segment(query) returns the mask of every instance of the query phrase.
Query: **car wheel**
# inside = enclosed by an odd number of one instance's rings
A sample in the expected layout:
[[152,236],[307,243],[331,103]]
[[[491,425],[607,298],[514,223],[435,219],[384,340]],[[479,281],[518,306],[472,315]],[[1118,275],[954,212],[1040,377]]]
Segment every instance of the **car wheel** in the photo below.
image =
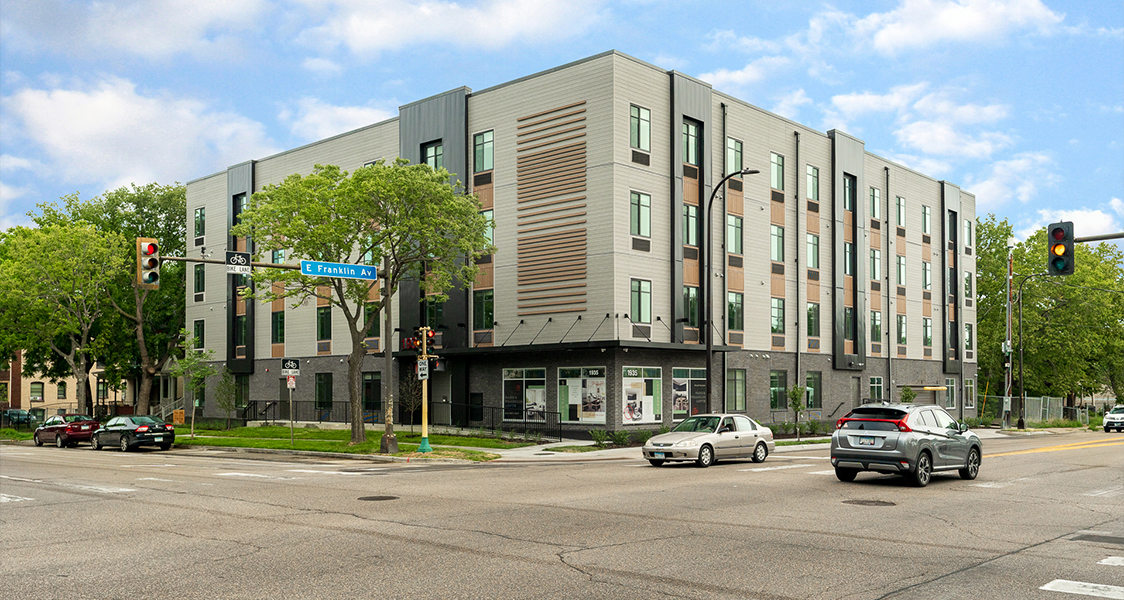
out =
[[959,470],[959,474],[963,480],[973,480],[977,477],[981,461],[979,450],[973,447],[969,452],[965,468]]
[[854,481],[859,471],[855,469],[839,468],[837,467],[835,470],[835,474],[840,481],[846,482],[850,482]]
[[98,436],[91,436],[91,446],[92,450],[97,451],[101,449],[101,445]]
[[1111,430],[1112,429],[1108,427],[1104,427],[1104,431],[1105,433],[1109,433]]
[[768,455],[768,451],[766,445],[762,443],[758,443],[756,447],[752,456],[752,461],[756,463],[760,463],[764,461]]
[[711,466],[714,462],[714,457],[713,450],[710,445],[705,445],[700,448],[697,460],[696,462],[699,467],[704,468]]
[[64,439],[61,434],[57,434],[55,438],[55,444],[57,448],[65,448],[67,445]]
[[34,444],[37,446],[42,446],[43,444],[40,438],[38,433],[35,433],[33,437]]
[[916,469],[909,477],[912,484],[917,487],[925,487],[930,482],[932,473],[932,465],[931,458],[928,452],[920,452]]
[[163,443],[159,445],[160,450],[165,451],[170,449],[172,445],[171,443]]
[[656,459],[649,459],[650,464],[653,466],[658,467],[662,466],[665,462],[664,460]]
[[119,447],[122,452],[128,452],[130,449],[129,441],[127,436],[122,435],[119,441]]

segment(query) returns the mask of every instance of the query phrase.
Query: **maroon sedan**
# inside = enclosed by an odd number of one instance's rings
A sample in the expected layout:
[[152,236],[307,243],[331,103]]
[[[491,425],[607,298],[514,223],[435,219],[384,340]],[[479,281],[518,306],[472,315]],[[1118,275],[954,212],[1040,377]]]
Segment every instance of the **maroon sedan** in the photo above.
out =
[[100,423],[91,416],[79,414],[52,415],[34,431],[34,444],[39,446],[53,441],[56,446],[60,448],[77,445],[78,442],[90,440],[94,432],[100,427]]

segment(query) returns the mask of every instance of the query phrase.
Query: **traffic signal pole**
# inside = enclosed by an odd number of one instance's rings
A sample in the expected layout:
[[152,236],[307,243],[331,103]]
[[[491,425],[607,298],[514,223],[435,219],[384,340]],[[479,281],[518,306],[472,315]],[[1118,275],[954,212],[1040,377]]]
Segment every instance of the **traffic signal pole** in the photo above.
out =
[[427,326],[419,327],[419,341],[421,345],[421,352],[418,356],[417,369],[422,388],[421,392],[422,398],[422,437],[417,451],[420,453],[427,453],[433,450],[428,441],[428,362],[430,356],[428,353],[430,342],[429,334],[431,329]]

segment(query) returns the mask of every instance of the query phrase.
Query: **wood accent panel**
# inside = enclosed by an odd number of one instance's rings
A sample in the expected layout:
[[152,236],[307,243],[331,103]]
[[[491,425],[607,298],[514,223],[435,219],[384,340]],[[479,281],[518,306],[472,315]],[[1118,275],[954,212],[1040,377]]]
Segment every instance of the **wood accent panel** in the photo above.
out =
[[809,281],[806,286],[807,296],[807,301],[819,301],[820,297],[820,285],[818,281]]
[[271,344],[271,358],[285,358],[285,343],[280,343],[278,344]]
[[[807,233],[816,234],[820,234],[821,229],[819,213],[807,213],[806,226]],[[822,240],[821,245],[822,247]]]
[[848,242],[854,242],[854,225],[853,227],[854,219],[854,212],[844,210],[844,240]]
[[728,267],[727,272],[727,286],[730,291],[741,292],[744,290],[745,282],[744,268],[734,267]]
[[696,206],[700,206],[699,191],[699,183],[697,179],[691,178],[684,176],[683,181],[683,199],[684,203]]
[[684,262],[683,270],[684,278],[683,283],[686,285],[699,286],[699,275],[700,263],[698,259],[694,259],[684,258],[683,264]]
[[[282,312],[285,308],[285,298],[279,298],[271,301],[271,312]],[[279,295],[284,292],[284,285],[281,283],[274,283],[271,287],[273,293]]]
[[897,255],[906,256],[906,242],[904,236],[896,236],[895,243],[895,250]]
[[494,287],[494,275],[495,267],[494,263],[488,263],[484,264],[479,264],[480,270],[474,285],[474,289],[486,289]]
[[494,184],[490,183],[484,185],[474,186],[472,191],[477,197],[481,204],[481,210],[490,210],[494,209]]
[[734,190],[727,187],[726,193],[727,211],[728,213],[740,216],[744,216],[744,192],[740,190]]
[[907,303],[903,300],[899,299],[899,300],[895,302],[896,310],[896,314],[901,315],[907,315]]
[[785,205],[782,203],[770,203],[770,219],[772,225],[785,226]]
[[922,300],[922,315],[925,317],[932,317],[932,300]]
[[316,303],[316,307],[329,306],[331,303],[327,297],[331,295],[331,290],[330,286],[318,286],[316,289],[317,296]]
[[778,298],[785,298],[785,276],[782,274],[770,274],[770,296]]
[[853,306],[854,296],[854,276],[844,276],[844,306]]

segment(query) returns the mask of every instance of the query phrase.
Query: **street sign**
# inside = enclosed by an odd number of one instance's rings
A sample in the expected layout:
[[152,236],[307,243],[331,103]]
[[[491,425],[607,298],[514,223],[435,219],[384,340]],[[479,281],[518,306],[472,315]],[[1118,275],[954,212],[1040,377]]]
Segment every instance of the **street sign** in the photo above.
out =
[[227,274],[240,274],[249,275],[251,272],[251,255],[247,252],[240,252],[226,251],[226,270]]
[[294,359],[284,358],[282,362],[281,372],[282,376],[300,376],[299,365],[299,359]]
[[312,276],[373,280],[377,279],[377,267],[373,265],[360,265],[344,263],[336,263],[301,260],[300,265],[302,274]]
[[287,383],[287,388],[291,390],[296,388],[296,376],[291,376],[287,376],[286,385]]
[[419,380],[428,380],[429,376],[429,364],[427,359],[419,359],[417,363],[417,371]]

